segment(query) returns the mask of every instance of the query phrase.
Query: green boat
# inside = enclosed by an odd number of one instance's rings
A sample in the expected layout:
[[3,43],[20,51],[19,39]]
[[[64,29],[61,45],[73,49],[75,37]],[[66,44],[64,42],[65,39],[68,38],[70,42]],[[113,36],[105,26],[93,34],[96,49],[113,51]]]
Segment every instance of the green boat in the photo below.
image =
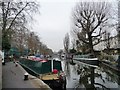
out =
[[23,58],[18,62],[26,69],[26,71],[30,74],[36,76],[42,80],[52,88],[55,88],[60,87],[62,89],[66,89],[66,78],[64,73],[63,70],[61,61],[56,59],[46,60],[44,60],[36,61]]

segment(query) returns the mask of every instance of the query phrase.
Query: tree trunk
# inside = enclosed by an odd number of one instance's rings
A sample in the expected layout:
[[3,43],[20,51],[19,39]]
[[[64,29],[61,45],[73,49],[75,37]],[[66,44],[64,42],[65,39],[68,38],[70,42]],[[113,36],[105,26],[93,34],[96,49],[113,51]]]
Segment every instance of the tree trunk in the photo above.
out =
[[92,67],[91,68],[91,76],[90,74],[91,78],[90,76],[91,80],[91,84],[93,88],[94,86],[95,81],[94,78],[95,80],[94,69],[96,68]]
[[92,37],[89,33],[88,35],[89,41],[90,53],[93,55],[95,55],[93,47],[92,38]]

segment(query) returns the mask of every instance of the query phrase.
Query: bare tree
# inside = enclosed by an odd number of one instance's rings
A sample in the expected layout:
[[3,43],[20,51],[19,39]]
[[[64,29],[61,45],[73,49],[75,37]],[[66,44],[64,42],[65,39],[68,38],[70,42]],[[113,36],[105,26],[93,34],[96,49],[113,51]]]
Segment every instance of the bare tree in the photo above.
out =
[[32,19],[33,21],[33,14],[35,13],[39,13],[39,4],[36,2],[28,2],[24,1],[24,2],[20,0],[19,1],[13,0],[9,0],[5,1],[0,1],[0,28],[2,31],[2,46],[3,48],[1,49],[5,49],[9,50],[11,46],[14,47],[18,48],[19,52],[23,52],[26,49],[31,50],[32,55],[33,54],[37,52],[37,51],[41,51],[39,52],[44,53],[48,51],[50,53],[52,53],[52,50],[50,49],[44,44],[40,41],[40,37],[34,32],[32,32],[27,28],[29,28],[28,25],[29,24]]
[[70,44],[69,40],[69,36],[68,32],[65,36],[64,40],[63,44],[64,42],[64,49],[66,53],[67,54],[68,54],[69,48],[69,44]]
[[109,25],[108,21],[110,20],[110,12],[109,14],[110,8],[110,3],[100,2],[80,2],[79,4],[78,2],[73,12],[73,17],[74,27],[73,31],[77,37],[79,41],[88,45],[91,53],[94,54],[94,50],[93,47],[98,44],[99,44],[102,39],[102,35],[104,34],[104,28],[108,25]]
[[19,1],[17,2],[13,0],[10,0],[6,1],[0,1],[0,8],[1,14],[0,12],[0,17],[2,17],[2,21],[1,19],[0,23],[2,27],[2,40],[3,38],[2,45],[3,49],[7,49],[8,43],[9,45],[8,50],[10,47],[10,42],[12,34],[17,30],[21,30],[19,29],[24,26],[25,28],[26,26],[26,24],[28,20],[27,18],[30,17],[29,20],[30,18],[32,19],[31,13],[36,12],[38,12],[38,4],[35,2],[25,2]]

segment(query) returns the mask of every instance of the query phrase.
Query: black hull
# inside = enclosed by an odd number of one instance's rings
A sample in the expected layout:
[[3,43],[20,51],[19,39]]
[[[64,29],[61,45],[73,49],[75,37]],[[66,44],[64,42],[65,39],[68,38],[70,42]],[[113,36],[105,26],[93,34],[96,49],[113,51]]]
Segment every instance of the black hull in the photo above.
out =
[[51,87],[49,88],[52,88],[54,90],[59,90],[57,89],[62,90],[66,90],[66,80],[62,80],[58,79],[56,80],[44,80],[42,81]]

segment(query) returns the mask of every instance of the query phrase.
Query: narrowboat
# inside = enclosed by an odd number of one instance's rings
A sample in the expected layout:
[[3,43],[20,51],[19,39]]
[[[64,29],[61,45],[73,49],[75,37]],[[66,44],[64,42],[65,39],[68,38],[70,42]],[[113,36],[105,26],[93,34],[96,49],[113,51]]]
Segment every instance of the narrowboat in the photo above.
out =
[[34,58],[30,59],[32,60],[23,58],[20,60],[20,64],[27,70],[27,72],[33,75],[35,75],[51,87],[52,89],[57,88],[58,88],[58,87],[62,89],[66,89],[66,78],[64,73],[63,70],[61,61],[58,59],[54,59],[48,60],[44,59],[40,59],[36,58],[38,59],[32,59]]
[[99,65],[99,61],[98,58],[92,57],[89,55],[77,55],[73,57],[73,61],[76,62],[81,62],[86,64],[98,66]]

